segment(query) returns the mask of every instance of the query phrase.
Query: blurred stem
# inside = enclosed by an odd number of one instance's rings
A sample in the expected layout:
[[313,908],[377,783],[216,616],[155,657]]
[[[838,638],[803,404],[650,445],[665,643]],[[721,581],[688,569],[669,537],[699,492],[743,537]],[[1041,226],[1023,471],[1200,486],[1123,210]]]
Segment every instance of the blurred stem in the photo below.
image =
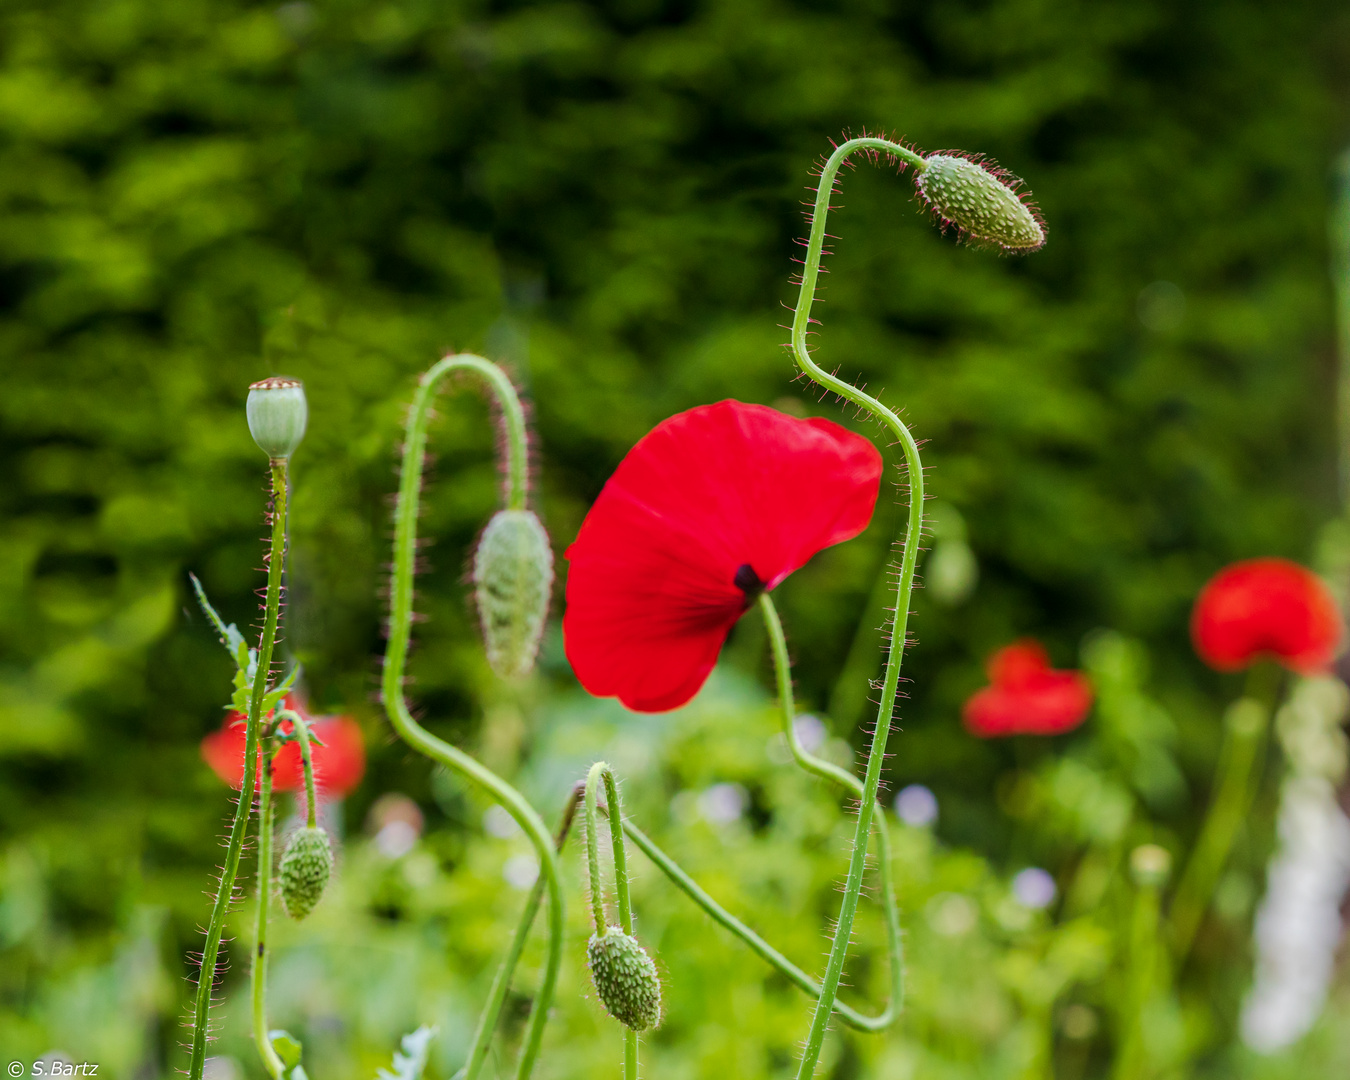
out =
[[[466,1065],[455,1074],[453,1080],[475,1080],[484,1062],[514,972],[543,898],[545,883],[542,874],[536,880],[528,897],[510,945],[494,977],[485,1006],[478,1023]],[[577,805],[584,796],[585,782],[578,782],[572,790],[564,807],[560,825],[555,837],[555,849],[561,853],[571,828]]]
[[1340,362],[1339,395],[1340,477],[1343,508],[1350,509],[1350,151],[1346,151],[1337,162],[1335,172],[1335,194],[1329,232],[1333,281],[1337,304],[1338,349]]
[[188,1080],[201,1080],[209,1031],[209,1012],[221,937],[233,891],[257,780],[257,764],[262,700],[268,683],[279,615],[281,582],[285,557],[287,501],[287,459],[273,459],[270,463],[272,491],[272,531],[267,560],[268,568],[264,625],[258,648],[246,723],[245,767],[217,893],[209,923],[200,968],[194,1008]]
[[408,418],[395,520],[394,562],[391,586],[391,610],[382,684],[384,706],[396,731],[411,747],[480,786],[509,812],[534,845],[549,898],[549,932],[546,965],[533,1005],[517,1069],[517,1080],[527,1080],[537,1060],[560,969],[564,942],[565,904],[557,856],[550,835],[536,811],[514,787],[466,753],[426,731],[411,715],[402,689],[409,647],[416,546],[416,528],[431,401],[438,382],[452,371],[472,371],[488,380],[507,418],[510,484],[508,499],[512,508],[524,507],[525,472],[523,412],[509,379],[492,362],[468,354],[445,357],[423,375]]
[[[769,593],[764,591],[758,599],[772,646],[785,739],[797,764],[808,772],[841,785],[861,801],[866,796],[864,784],[848,771],[811,754],[800,744],[795,725],[796,713],[792,684],[790,660],[782,624]],[[878,839],[882,899],[886,922],[891,982],[889,1002],[885,1010],[875,1021],[881,1028],[893,1021],[902,1006],[904,987],[903,946],[898,912],[894,893],[891,849],[887,822],[883,811],[875,816],[874,823]]]
[[872,414],[895,434],[904,451],[909,484],[909,513],[896,591],[896,601],[882,692],[868,756],[848,876],[820,994],[797,1075],[799,1080],[806,1080],[814,1074],[834,1004],[852,932],[866,860],[866,850],[896,698],[923,518],[924,480],[918,446],[906,425],[878,400],[820,368],[809,353],[807,338],[835,177],[844,161],[858,150],[883,153],[923,171],[927,166],[922,157],[900,144],[881,138],[859,138],[842,143],[829,157],[819,178],[802,278],[792,326],[792,350],[799,369],[819,385]]
[[260,775],[258,863],[258,902],[251,976],[254,1040],[267,1071],[276,1080],[282,1080],[286,1068],[271,1043],[266,1011],[267,935],[272,879],[273,816],[271,765],[272,757],[272,739],[263,739],[261,754],[265,764]]
[[1245,695],[1230,706],[1224,717],[1224,734],[1216,776],[1215,793],[1195,845],[1180,880],[1170,908],[1174,962],[1178,971],[1184,964],[1238,832],[1252,805],[1269,722],[1280,681],[1280,669],[1270,662],[1260,662],[1249,670]]
[[1137,886],[1131,922],[1128,982],[1122,1020],[1124,1039],[1117,1055],[1112,1080],[1138,1080],[1147,1074],[1147,1055],[1143,1028],[1145,1010],[1159,980],[1162,959],[1159,946],[1160,890],[1156,884],[1142,883]]
[[[616,897],[621,929],[631,937],[633,929],[624,837],[622,808],[613,772],[607,763],[599,761],[592,766],[588,774],[585,791],[586,837],[592,907],[596,935],[604,935],[608,929],[604,910],[603,887],[599,867],[599,852],[597,790],[602,781],[605,788],[607,815],[611,835]],[[638,1080],[638,1049],[637,1032],[625,1025],[624,1052],[624,1080]]]

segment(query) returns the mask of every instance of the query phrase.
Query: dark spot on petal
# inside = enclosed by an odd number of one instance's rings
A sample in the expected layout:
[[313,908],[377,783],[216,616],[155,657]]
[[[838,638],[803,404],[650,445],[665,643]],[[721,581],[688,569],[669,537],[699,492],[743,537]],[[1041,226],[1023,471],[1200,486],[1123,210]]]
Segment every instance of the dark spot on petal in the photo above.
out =
[[734,575],[733,583],[745,593],[747,606],[756,601],[763,592],[765,587],[763,583],[751,565],[747,563],[740,566]]

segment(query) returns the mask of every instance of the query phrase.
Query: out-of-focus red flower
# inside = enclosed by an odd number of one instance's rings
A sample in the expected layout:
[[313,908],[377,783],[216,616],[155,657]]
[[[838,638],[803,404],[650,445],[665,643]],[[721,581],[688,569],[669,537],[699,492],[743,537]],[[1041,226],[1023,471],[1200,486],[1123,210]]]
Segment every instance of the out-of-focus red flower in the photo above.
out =
[[[325,745],[312,744],[311,751],[317,789],[328,797],[341,797],[354,789],[363,777],[365,765],[364,745],[360,727],[348,716],[335,716],[311,720],[310,729]],[[243,781],[246,732],[244,715],[231,711],[220,730],[205,737],[200,745],[203,758],[216,774],[231,787],[240,787]],[[291,742],[280,748],[273,761],[273,789],[280,791],[303,790],[303,766],[298,744]],[[308,720],[309,715],[297,695],[291,694],[284,699],[283,707],[294,710]],[[289,733],[293,726],[286,720],[280,729]]]
[[968,730],[982,738],[1017,734],[1051,735],[1069,731],[1083,722],[1091,707],[1093,696],[1089,681],[1080,672],[1051,669],[1044,648],[1035,640],[1025,639],[999,649],[986,665],[991,685],[975,693],[965,704],[963,717]]
[[683,412],[659,424],[630,451],[597,498],[566,555],[570,563],[563,628],[567,655],[581,684],[596,696],[616,696],[631,709],[656,713],[682,706],[702,687],[732,626],[762,591],[773,588],[820,550],[858,535],[869,522],[879,490],[882,457],[870,441],[824,419],[797,419],[763,406],[725,401]]
[[1192,612],[1191,629],[1195,650],[1208,665],[1220,671],[1237,671],[1266,656],[1299,673],[1312,673],[1326,668],[1338,650],[1343,633],[1342,620],[1335,600],[1322,580],[1306,568],[1285,559],[1268,557],[1234,563],[1220,571],[1203,587]]

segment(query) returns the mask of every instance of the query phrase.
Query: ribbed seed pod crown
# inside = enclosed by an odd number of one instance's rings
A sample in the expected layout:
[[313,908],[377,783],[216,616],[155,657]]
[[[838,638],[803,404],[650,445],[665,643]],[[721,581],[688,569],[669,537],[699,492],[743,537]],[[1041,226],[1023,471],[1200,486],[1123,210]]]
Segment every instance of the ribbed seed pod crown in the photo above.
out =
[[944,221],[953,223],[972,241],[994,244],[1011,251],[1033,251],[1045,243],[1045,232],[1035,213],[1018,195],[1002,173],[978,161],[955,154],[935,154],[926,158],[926,168],[916,176],[915,184],[923,199]]
[[314,907],[321,897],[331,874],[333,859],[329,838],[321,827],[303,827],[294,833],[282,856],[279,875],[281,896],[286,912],[294,919],[303,919]]
[[636,1032],[657,1026],[661,1018],[661,987],[656,965],[637,940],[618,927],[611,926],[602,934],[591,935],[587,948],[589,967],[598,996],[610,1015]]
[[307,426],[307,402],[302,383],[296,379],[278,376],[259,381],[250,386],[246,406],[246,412],[250,431],[258,446],[273,459],[289,458],[302,440]]
[[553,558],[548,536],[538,518],[528,510],[501,510],[492,518],[484,532],[475,556],[473,577],[488,660],[494,671],[504,679],[521,678],[532,670],[547,612],[553,579]]

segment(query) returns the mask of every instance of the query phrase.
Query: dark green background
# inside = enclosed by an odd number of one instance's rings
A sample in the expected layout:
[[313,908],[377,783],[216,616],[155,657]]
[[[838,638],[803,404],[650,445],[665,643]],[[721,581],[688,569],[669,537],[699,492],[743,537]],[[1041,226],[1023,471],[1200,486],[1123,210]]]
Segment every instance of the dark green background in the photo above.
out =
[[[820,316],[819,357],[902,408],[926,446],[930,492],[964,514],[982,577],[969,601],[944,609],[919,593],[895,778],[929,782],[944,799],[944,836],[1002,859],[1011,840],[993,793],[1018,750],[969,740],[956,720],[990,650],[1021,634],[1037,635],[1069,667],[1086,632],[1106,625],[1147,642],[1158,691],[1176,712],[1192,794],[1170,812],[1183,835],[1204,797],[1221,704],[1235,689],[1199,669],[1185,637],[1189,604],[1202,581],[1227,560],[1264,553],[1310,559],[1317,527],[1335,513],[1333,335],[1325,237],[1332,161],[1345,141],[1344,82],[1350,19],[1332,2],[983,2],[490,3],[362,0],[254,5],[216,0],[6,1],[0,22],[0,836],[40,864],[55,953],[9,933],[0,1004],[20,1015],[50,964],[93,955],[122,910],[146,894],[168,906],[177,955],[193,943],[224,794],[197,758],[197,741],[218,723],[231,669],[191,603],[185,574],[196,571],[228,620],[254,619],[265,466],[243,423],[246,384],[275,372],[306,380],[312,428],[296,457],[289,653],[302,661],[315,704],[358,714],[371,741],[371,779],[347,806],[353,827],[382,789],[427,795],[426,769],[393,744],[374,702],[394,460],[415,376],[447,349],[477,349],[508,364],[529,397],[536,426],[536,502],[560,555],[610,471],[639,435],[671,412],[729,396],[841,416],[794,381],[783,329],[811,171],[841,133],[888,132],[921,148],[985,152],[1027,180],[1050,226],[1045,251],[1018,260],[954,245],[920,212],[908,177],[863,165],[845,176]],[[471,740],[492,691],[461,584],[468,548],[496,500],[492,429],[479,397],[446,398],[429,505],[416,692],[435,728]],[[827,708],[899,515],[886,497],[866,537],[820,557],[779,590],[804,707]],[[749,624],[732,641],[734,663],[762,675],[763,641]],[[835,694],[835,733],[856,739],[862,704]],[[1147,286],[1178,285],[1185,306],[1154,318]],[[565,684],[554,643],[548,677]]]

